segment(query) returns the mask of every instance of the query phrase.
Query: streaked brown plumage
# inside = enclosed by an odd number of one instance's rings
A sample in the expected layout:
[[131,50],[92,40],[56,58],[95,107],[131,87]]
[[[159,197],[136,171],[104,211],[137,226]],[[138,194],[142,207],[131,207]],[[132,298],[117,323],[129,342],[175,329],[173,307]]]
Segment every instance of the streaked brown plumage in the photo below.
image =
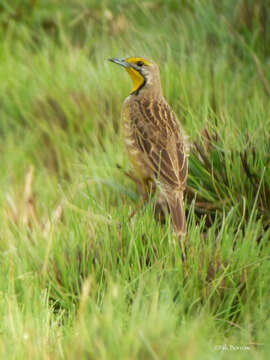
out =
[[188,147],[185,135],[175,114],[163,97],[158,66],[151,61],[144,58],[128,58],[126,59],[110,59],[114,62],[125,67],[132,79],[134,86],[132,92],[126,99],[123,105],[122,117],[123,125],[123,132],[126,146],[129,157],[137,173],[145,184],[149,183],[149,179],[156,182],[160,191],[160,199],[165,199],[169,207],[171,215],[174,231],[181,237],[186,234],[186,221],[183,200],[183,195],[186,185],[188,170]]

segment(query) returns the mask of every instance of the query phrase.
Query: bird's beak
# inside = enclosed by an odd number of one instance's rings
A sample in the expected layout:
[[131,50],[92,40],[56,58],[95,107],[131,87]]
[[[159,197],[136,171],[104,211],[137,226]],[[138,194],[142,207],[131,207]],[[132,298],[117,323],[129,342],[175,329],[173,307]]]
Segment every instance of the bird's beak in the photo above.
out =
[[129,63],[124,60],[126,59],[115,58],[112,58],[108,59],[108,60],[122,66],[126,68],[131,66],[130,65]]

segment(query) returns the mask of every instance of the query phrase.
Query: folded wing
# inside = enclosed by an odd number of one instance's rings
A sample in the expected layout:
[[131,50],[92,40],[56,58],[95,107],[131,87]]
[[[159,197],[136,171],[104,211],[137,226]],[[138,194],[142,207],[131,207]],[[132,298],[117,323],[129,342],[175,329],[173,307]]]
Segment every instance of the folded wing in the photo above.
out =
[[135,124],[134,129],[136,142],[138,147],[146,156],[149,165],[152,169],[156,177],[160,180],[161,184],[174,189],[184,190],[185,188],[188,170],[188,157],[185,151],[184,135],[181,132],[180,125],[175,115],[165,100],[158,102],[157,101],[151,102],[147,101],[138,103],[139,111],[144,115],[142,120],[134,119]]

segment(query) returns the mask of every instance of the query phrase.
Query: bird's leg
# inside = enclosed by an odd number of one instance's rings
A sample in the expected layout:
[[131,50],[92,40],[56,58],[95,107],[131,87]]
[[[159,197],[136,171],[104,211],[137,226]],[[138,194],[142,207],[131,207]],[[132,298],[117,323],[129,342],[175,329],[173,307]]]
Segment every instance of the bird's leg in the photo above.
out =
[[[149,199],[154,192],[155,192],[156,188],[155,184],[152,179],[148,178],[142,179],[136,178],[137,181],[136,182],[139,193],[142,195],[142,198],[136,208],[130,215],[128,219],[129,220],[140,210]],[[131,175],[134,177],[134,174]]]
[[182,261],[185,262],[187,258],[187,248],[186,239],[186,235],[179,235],[179,245],[181,256]]
[[139,202],[135,209],[132,212],[129,216],[128,219],[129,222],[133,217],[143,206],[148,199],[147,197],[143,197]]
[[167,200],[163,193],[160,191],[159,190],[157,197],[155,207],[155,217],[156,221],[160,221],[162,223],[160,224],[165,224],[166,218],[166,214],[169,212]]
[[[136,184],[137,190],[140,194],[142,198],[134,211],[129,215],[128,220],[132,220],[131,219],[143,206],[149,199],[150,196],[154,193],[156,189],[155,184],[153,180],[149,178],[140,178],[132,171],[128,171],[130,172],[123,171],[125,175],[131,179]],[[117,165],[119,169],[123,170],[121,166]]]
[[[124,174],[132,180],[136,184],[137,190],[140,194],[142,198],[137,206],[128,217],[128,220],[131,220],[134,215],[140,210],[149,199],[156,191],[156,185],[154,181],[150,178],[146,178],[142,179],[137,176],[132,170],[128,172],[124,171]],[[168,213],[168,206],[166,198],[161,192],[158,192],[157,198],[155,206],[155,217],[156,221],[160,221],[163,224],[165,224],[166,213]],[[119,169],[121,167],[118,165]]]

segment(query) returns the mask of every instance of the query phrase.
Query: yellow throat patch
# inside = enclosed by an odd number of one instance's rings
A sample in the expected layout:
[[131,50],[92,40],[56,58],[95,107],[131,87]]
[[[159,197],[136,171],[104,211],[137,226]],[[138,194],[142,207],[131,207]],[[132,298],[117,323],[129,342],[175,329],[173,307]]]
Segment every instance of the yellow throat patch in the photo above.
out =
[[132,93],[137,91],[143,84],[145,80],[143,76],[136,70],[132,68],[126,68],[126,70],[129,74],[133,82],[133,84]]
[[[132,94],[134,92],[135,92],[144,84],[145,80],[142,74],[138,71],[131,67],[127,67],[126,70],[130,76],[133,82]],[[140,61],[141,61],[146,65],[150,66],[151,64],[151,63],[143,58],[133,57],[134,58],[129,58],[125,59],[126,62],[135,64]]]

